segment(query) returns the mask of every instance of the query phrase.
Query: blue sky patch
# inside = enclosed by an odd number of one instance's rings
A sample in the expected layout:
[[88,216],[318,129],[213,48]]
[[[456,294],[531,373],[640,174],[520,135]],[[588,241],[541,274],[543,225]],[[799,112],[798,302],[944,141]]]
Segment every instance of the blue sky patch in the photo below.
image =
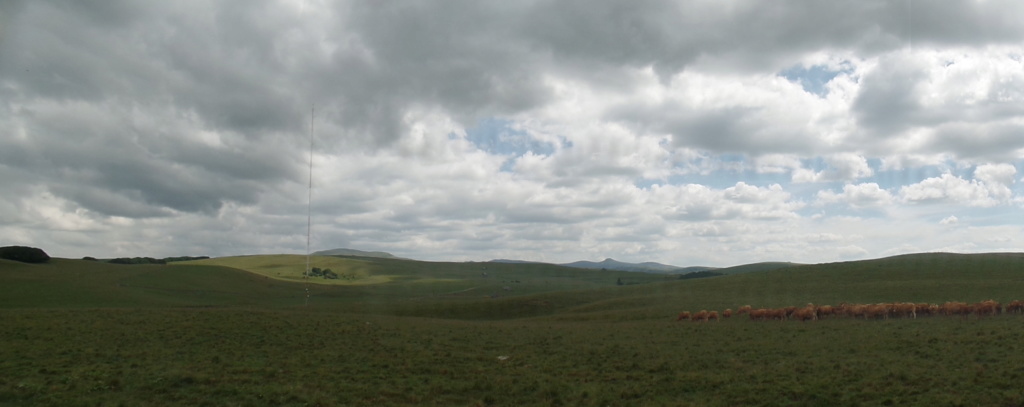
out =
[[853,69],[832,70],[824,65],[815,65],[808,68],[798,65],[779,72],[779,75],[793,82],[800,84],[805,91],[821,97],[827,96],[828,91],[825,85],[841,73],[850,73]]
[[[698,173],[674,174],[663,180],[649,179],[638,179],[634,183],[637,187],[648,188],[655,184],[668,185],[700,184],[715,189],[723,189],[735,186],[739,182],[762,187],[774,184],[779,184],[785,186],[789,184],[791,176],[789,173],[759,173],[742,165],[737,165],[738,170],[726,169],[717,169],[704,174]],[[726,156],[721,162],[743,164],[741,160],[734,160],[735,156]]]
[[552,155],[556,149],[553,144],[535,139],[529,133],[514,128],[512,121],[494,118],[480,120],[475,127],[466,129],[466,139],[472,143],[481,150],[490,154],[517,157],[524,155],[529,152],[539,155]]

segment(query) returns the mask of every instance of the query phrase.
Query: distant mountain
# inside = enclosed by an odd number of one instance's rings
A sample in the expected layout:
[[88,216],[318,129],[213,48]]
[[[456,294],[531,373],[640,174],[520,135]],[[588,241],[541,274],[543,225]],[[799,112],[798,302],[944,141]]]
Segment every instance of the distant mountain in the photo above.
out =
[[[805,265],[800,263],[784,262],[764,262],[725,267],[692,266],[686,267],[680,267],[653,262],[633,263],[622,262],[609,258],[599,262],[585,261],[557,264],[563,266],[577,268],[598,270],[603,269],[608,270],[668,274],[689,275],[684,278],[693,278],[737,274],[760,271],[765,271]],[[542,262],[506,259],[495,259],[489,261],[496,263],[519,264],[547,264]]]
[[488,262],[495,263],[518,264],[542,264],[542,262],[530,261],[523,260],[501,259],[493,259]]
[[680,274],[705,271],[716,269],[712,267],[695,266],[689,267],[680,267],[653,262],[633,263],[622,262],[609,258],[599,262],[583,261],[579,261],[571,263],[561,264],[561,265],[569,267],[589,269],[603,269],[621,271],[673,274]]
[[323,256],[355,256],[364,257],[387,258],[392,258],[397,259],[399,258],[387,252],[373,251],[365,251],[343,248],[336,249],[313,252],[312,255]]

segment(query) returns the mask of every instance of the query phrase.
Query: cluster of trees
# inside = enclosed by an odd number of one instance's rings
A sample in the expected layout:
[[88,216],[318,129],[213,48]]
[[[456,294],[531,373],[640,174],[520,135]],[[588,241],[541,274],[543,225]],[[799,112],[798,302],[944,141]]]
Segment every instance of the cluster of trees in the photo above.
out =
[[[4,259],[30,263],[44,263],[50,261],[50,256],[41,249],[33,247],[19,246],[6,246],[0,248],[0,259]],[[179,256],[177,257],[168,257],[160,259],[148,257],[117,258],[104,261],[114,264],[165,264],[170,262],[206,259],[211,258],[208,256]],[[93,257],[87,256],[82,258],[83,260],[94,261],[101,261]]]
[[4,259],[28,263],[44,263],[49,261],[50,257],[41,249],[32,247],[20,246],[7,246],[5,247],[0,247],[0,259]]
[[330,269],[321,269],[317,267],[312,267],[309,273],[309,276],[316,277],[321,277],[327,279],[338,279],[339,275],[334,272]]
[[[206,259],[211,258],[208,256],[180,256],[176,257],[168,257],[160,259],[148,257],[118,258],[106,260],[106,262],[114,264],[166,264],[170,262],[196,260]],[[98,261],[96,258],[91,257],[83,257],[83,260]]]
[[132,258],[116,258],[108,260],[107,262],[113,264],[164,264],[168,263],[165,260],[148,257],[134,257]]
[[196,260],[209,259],[211,256],[179,256],[177,257],[167,257],[163,259],[166,262],[170,262],[187,261]]

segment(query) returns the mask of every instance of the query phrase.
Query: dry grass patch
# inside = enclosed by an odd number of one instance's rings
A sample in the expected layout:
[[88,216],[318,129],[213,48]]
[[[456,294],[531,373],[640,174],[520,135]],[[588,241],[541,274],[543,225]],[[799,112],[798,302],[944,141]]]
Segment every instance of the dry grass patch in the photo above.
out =
[[[279,255],[259,255],[226,257],[175,263],[189,265],[215,265],[235,268],[279,280],[294,282],[304,282],[303,275],[306,269],[306,256],[281,254]],[[311,256],[310,261],[310,267],[316,267],[322,269],[329,269],[338,275],[339,279],[330,279],[315,277],[304,279],[308,283],[331,285],[359,285],[380,284],[392,281],[396,276],[375,274],[376,266],[370,262],[356,259],[327,256]]]

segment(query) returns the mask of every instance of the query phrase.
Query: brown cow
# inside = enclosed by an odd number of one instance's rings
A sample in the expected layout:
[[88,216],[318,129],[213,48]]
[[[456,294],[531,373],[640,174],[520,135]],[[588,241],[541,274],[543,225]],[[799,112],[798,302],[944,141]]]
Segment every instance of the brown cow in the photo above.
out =
[[707,322],[709,317],[709,313],[705,310],[702,310],[698,312],[694,314],[693,313],[692,320],[694,322]]
[[1012,300],[1005,308],[1005,312],[1009,314],[1020,314],[1024,313],[1024,303],[1020,300]]
[[853,304],[848,306],[848,315],[854,318],[860,318],[867,319],[867,310],[868,306],[863,304]]
[[967,304],[957,302],[947,301],[940,306],[939,310],[941,315],[946,316],[952,316],[960,314],[960,309]]
[[872,305],[867,305],[865,309],[865,319],[871,318],[876,319],[888,319],[890,309],[889,304],[874,304]]
[[997,315],[1001,313],[1001,305],[993,300],[985,300],[987,301],[980,302],[973,305],[973,311],[979,318],[987,316],[993,316]]
[[731,317],[733,313],[732,309],[727,309],[723,311],[722,316],[724,318],[729,318]]
[[918,303],[914,305],[916,309],[916,314],[919,316],[926,316],[931,315],[930,309],[930,305],[927,303]]
[[947,316],[960,316],[965,319],[974,311],[974,306],[961,302],[945,302],[940,308],[940,314]]
[[897,304],[893,303],[887,303],[883,304],[880,304],[885,307],[886,311],[886,316],[889,317],[893,317],[897,316]]
[[682,311],[678,316],[676,320],[677,322],[685,319],[689,319],[691,316],[690,312],[688,311]]
[[849,313],[850,303],[842,302],[838,305],[833,307],[833,315],[841,317],[846,317],[850,316]]
[[905,318],[909,317],[916,319],[917,315],[917,305],[913,303],[897,303],[892,305],[893,315]]
[[742,315],[740,314],[748,313],[752,311],[752,309],[750,305],[745,305],[740,307],[737,311],[737,315]]
[[817,313],[813,307],[807,307],[795,310],[791,315],[792,319],[804,322],[810,320],[812,321],[817,320]]
[[716,322],[720,322],[719,315],[717,311],[711,311],[708,313],[708,317],[707,320],[715,320]]
[[827,316],[831,316],[835,314],[835,308],[829,305],[824,305],[817,308],[816,313],[819,319]]
[[768,310],[763,308],[759,308],[759,309],[750,310],[749,312],[749,316],[751,320],[763,320],[766,318]]
[[767,310],[765,316],[767,319],[771,319],[775,320],[784,321],[787,319],[788,314],[785,308],[779,308],[777,309],[771,309]]

